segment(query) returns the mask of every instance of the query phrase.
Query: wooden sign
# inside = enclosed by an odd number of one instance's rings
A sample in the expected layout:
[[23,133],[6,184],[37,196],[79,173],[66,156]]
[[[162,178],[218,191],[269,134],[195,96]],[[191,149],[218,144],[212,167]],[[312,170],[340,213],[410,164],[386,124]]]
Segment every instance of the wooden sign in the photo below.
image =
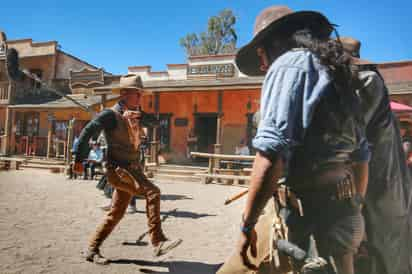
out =
[[175,121],[175,126],[178,127],[183,127],[188,125],[188,119],[186,118],[176,118]]
[[79,71],[70,71],[70,84],[71,88],[82,87],[86,88],[89,87],[95,86],[99,86],[104,84],[104,73],[102,69],[94,70],[86,68],[83,69]]
[[233,77],[234,75],[235,69],[233,64],[232,63],[228,63],[226,64],[214,64],[200,65],[196,65],[188,66],[187,71],[188,76],[201,75],[214,75],[222,77]]
[[56,118],[53,113],[48,113],[47,116],[48,121],[51,122],[56,120]]

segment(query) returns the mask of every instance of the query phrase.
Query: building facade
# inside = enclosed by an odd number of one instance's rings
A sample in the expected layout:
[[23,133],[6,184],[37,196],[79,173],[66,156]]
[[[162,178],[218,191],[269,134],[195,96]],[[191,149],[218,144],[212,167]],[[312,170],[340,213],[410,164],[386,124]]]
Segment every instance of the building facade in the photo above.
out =
[[[187,64],[177,64],[167,65],[167,71],[156,72],[152,71],[150,66],[136,66],[128,68],[128,73],[140,75],[143,79],[147,88],[153,92],[153,96],[144,98],[143,106],[146,111],[157,115],[161,120],[161,129],[157,132],[162,149],[170,154],[171,159],[178,162],[187,159],[188,143],[188,135],[193,130],[197,139],[197,150],[203,152],[220,152],[226,154],[234,154],[236,146],[244,139],[249,145],[254,134],[253,129],[253,115],[259,107],[260,91],[263,77],[248,77],[240,72],[234,62],[234,55],[218,55],[216,56],[202,56],[190,57]],[[412,61],[379,64],[378,68],[388,86],[392,101],[412,106]],[[411,111],[401,111],[396,113],[402,121],[412,122]]]
[[[190,56],[185,64],[167,64],[167,71],[152,71],[150,66],[130,66],[127,73],[141,76],[145,87],[152,93],[142,97],[142,109],[160,119],[160,128],[149,129],[149,136],[152,141],[160,143],[159,150],[169,161],[180,162],[190,161],[188,154],[191,140],[195,137],[196,141],[190,149],[203,152],[234,154],[236,146],[243,140],[250,145],[254,132],[253,114],[259,109],[260,91],[263,77],[249,77],[241,73],[235,65],[234,55]],[[30,81],[16,84],[8,79],[4,64],[4,53],[0,42],[0,152],[12,154],[24,154],[30,156],[60,156],[60,153],[69,149],[71,140],[95,114],[85,111],[65,98],[61,98]],[[8,41],[8,45],[17,49],[20,53],[21,67],[36,74],[50,86],[63,92],[85,105],[92,108],[94,113],[111,106],[118,100],[118,96],[112,94],[111,89],[118,86],[120,76],[113,75],[59,49],[56,42],[33,43],[30,39]],[[392,101],[412,106],[412,61],[404,61],[378,64],[379,69],[389,89]],[[411,111],[402,111],[397,113],[401,121],[412,123]]]
[[[14,154],[30,156],[64,156],[67,151],[67,139],[69,120],[78,119],[79,128],[91,118],[90,114],[84,111],[74,104],[50,91],[49,87],[65,94],[71,94],[73,89],[70,81],[72,72],[90,70],[100,71],[98,68],[82,60],[59,49],[58,43],[54,41],[36,43],[29,39],[7,40],[7,48],[14,48],[18,51],[20,68],[38,76],[48,87],[43,86],[30,79],[26,79],[21,82],[15,82],[8,78],[4,61],[5,57],[5,49],[0,59],[0,154]],[[96,111],[100,110],[100,95],[97,99],[84,93],[71,95],[89,105],[94,105]],[[5,45],[5,36],[3,32],[2,44]]]
[[[157,116],[160,120],[160,126],[155,133],[151,132],[150,135],[155,134],[160,146],[161,153],[171,161],[180,162],[188,161],[188,140],[190,132],[194,133],[197,140],[195,150],[203,152],[234,154],[235,148],[242,140],[250,142],[253,132],[253,114],[258,110],[262,77],[248,77],[239,72],[234,62],[234,55],[215,55],[190,57],[187,64],[167,64],[167,71],[153,72],[150,66],[134,66],[128,68],[128,74],[136,74],[142,77],[145,88],[152,92],[152,95],[144,96],[142,104],[143,110]],[[101,87],[96,90],[103,90],[111,87]]]

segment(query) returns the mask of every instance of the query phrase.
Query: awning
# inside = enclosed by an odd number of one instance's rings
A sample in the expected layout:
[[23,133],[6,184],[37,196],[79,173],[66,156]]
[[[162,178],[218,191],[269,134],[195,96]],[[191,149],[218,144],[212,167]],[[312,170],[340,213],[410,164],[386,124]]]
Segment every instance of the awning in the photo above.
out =
[[398,103],[393,101],[390,102],[390,106],[392,110],[392,111],[397,112],[412,112],[412,107],[407,105]]

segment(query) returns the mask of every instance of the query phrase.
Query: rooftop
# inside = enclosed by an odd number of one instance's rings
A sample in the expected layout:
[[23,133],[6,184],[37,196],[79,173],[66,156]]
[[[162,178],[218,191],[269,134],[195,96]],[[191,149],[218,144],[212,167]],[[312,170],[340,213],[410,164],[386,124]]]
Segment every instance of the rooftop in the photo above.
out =
[[[69,100],[62,97],[62,98],[55,100],[39,104],[27,104],[11,105],[8,107],[15,109],[24,109],[28,108],[43,109],[61,109],[74,108],[78,108],[78,106]],[[83,94],[73,94],[68,96],[74,99],[80,103],[86,106],[93,106],[97,105],[101,103],[101,96],[93,95],[87,96]],[[120,97],[118,95],[108,95],[106,100],[114,100]]]

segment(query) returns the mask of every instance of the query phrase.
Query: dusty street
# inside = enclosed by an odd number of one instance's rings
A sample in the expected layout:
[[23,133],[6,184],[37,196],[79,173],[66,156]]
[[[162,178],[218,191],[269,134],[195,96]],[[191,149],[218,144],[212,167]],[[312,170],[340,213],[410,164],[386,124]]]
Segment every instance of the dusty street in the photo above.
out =
[[[239,217],[245,198],[228,206],[223,205],[225,198],[244,189],[236,187],[187,183],[159,183],[162,193],[162,215],[169,215],[164,222],[164,230],[169,237],[183,239],[183,243],[176,249],[161,258],[153,258],[149,245],[135,245],[136,240],[146,229],[146,220],[143,199],[137,202],[138,214],[126,215],[102,247],[102,253],[113,261],[109,266],[101,266],[86,262],[79,255],[87,245],[88,240],[105,213],[97,207],[109,201],[95,187],[97,181],[68,180],[61,174],[53,174],[47,171],[25,169],[18,171],[0,172],[0,273],[122,273],[174,273],[178,274],[193,273],[215,273],[218,266],[233,249],[238,233]],[[147,243],[147,237],[142,240]]]

